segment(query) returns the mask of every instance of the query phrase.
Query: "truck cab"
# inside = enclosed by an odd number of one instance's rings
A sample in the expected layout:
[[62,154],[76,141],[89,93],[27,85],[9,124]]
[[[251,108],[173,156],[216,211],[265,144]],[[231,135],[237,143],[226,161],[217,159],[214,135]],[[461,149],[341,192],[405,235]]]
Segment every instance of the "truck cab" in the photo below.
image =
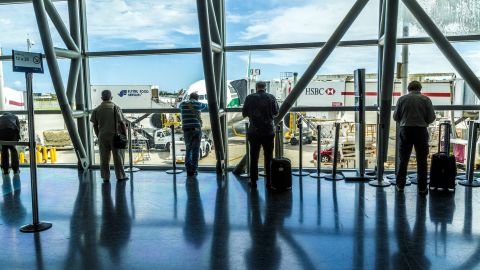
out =
[[171,142],[171,130],[167,128],[163,128],[165,129],[159,129],[154,131],[154,142],[155,148],[159,149],[163,149],[167,150],[170,148]]

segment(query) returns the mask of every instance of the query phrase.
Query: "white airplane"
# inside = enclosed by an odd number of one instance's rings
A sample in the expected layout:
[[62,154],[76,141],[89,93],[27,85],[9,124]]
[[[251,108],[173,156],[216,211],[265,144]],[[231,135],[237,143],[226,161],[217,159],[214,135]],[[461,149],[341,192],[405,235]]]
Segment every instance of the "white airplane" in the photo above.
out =
[[[11,111],[20,110],[24,110],[25,108],[24,92],[18,91],[8,87],[4,86],[3,69],[3,64],[0,60],[0,110],[6,110]],[[1,49],[0,51],[0,57],[1,55]]]
[[[205,80],[199,80],[189,86],[182,99],[184,101],[189,99],[189,94],[196,92],[199,96],[199,102],[206,104],[208,103],[207,98],[207,93],[206,89]],[[231,84],[231,79],[227,83],[227,108],[233,108],[240,107],[240,99],[237,92]],[[227,113],[227,124],[233,124],[242,120],[243,118],[241,113]],[[208,114],[202,114],[203,129],[210,129],[210,119]]]

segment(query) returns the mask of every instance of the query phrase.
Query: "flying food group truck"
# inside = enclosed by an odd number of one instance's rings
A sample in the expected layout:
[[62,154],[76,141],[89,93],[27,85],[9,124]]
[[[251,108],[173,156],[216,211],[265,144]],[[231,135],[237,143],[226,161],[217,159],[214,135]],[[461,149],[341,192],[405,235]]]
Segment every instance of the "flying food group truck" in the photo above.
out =
[[92,107],[94,108],[102,102],[101,97],[102,90],[110,90],[112,93],[112,99],[121,109],[144,109],[167,108],[172,108],[171,104],[166,103],[159,99],[159,91],[157,86],[151,85],[91,85],[91,91]]

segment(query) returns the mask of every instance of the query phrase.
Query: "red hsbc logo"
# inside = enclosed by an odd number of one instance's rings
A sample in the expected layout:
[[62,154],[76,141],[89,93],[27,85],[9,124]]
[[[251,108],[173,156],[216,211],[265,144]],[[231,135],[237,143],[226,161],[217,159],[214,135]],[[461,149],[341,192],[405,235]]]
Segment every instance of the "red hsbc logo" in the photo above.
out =
[[326,94],[329,95],[334,95],[336,92],[337,91],[333,88],[327,88],[325,91]]
[[333,88],[306,88],[305,93],[307,95],[334,95],[336,92],[337,91]]

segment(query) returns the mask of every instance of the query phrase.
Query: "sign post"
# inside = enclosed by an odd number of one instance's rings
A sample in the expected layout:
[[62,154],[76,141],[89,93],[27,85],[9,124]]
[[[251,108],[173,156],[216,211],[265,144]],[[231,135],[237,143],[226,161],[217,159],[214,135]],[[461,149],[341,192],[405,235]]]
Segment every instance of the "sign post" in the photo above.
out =
[[25,225],[20,228],[20,232],[37,232],[46,230],[52,227],[52,224],[47,222],[40,222],[38,210],[37,174],[35,149],[36,149],[34,121],[33,89],[32,83],[33,79],[33,73],[43,73],[43,68],[42,55],[39,53],[33,53],[12,50],[13,70],[15,72],[24,72],[26,79],[27,102],[28,118],[28,124],[30,167],[32,201],[32,207],[33,223]]

